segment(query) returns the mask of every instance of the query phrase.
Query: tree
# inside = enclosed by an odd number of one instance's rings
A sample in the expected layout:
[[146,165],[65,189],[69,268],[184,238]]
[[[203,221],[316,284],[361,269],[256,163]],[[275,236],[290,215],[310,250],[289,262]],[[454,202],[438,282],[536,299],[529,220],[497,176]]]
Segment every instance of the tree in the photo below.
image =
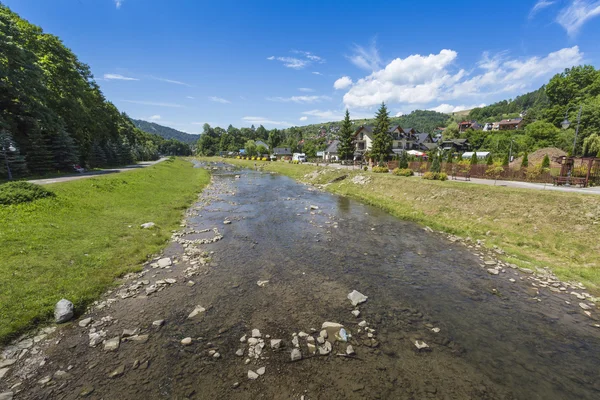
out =
[[542,169],[545,169],[550,168],[550,160],[548,154],[545,154],[544,159],[543,157],[542,166],[541,164]]
[[491,153],[489,153],[486,158],[486,165],[491,166],[489,165],[493,165],[494,162],[492,157]]
[[54,166],[57,170],[68,171],[72,171],[72,166],[79,163],[78,150],[74,140],[63,128],[51,139],[51,147],[54,158]]
[[542,121],[535,121],[527,126],[525,129],[525,134],[534,140],[536,147],[540,148],[553,146],[556,142],[558,136],[561,131],[552,124],[548,122]]
[[29,145],[25,156],[28,169],[33,173],[38,174],[42,174],[50,172],[53,170],[54,159],[52,154],[49,150],[44,138],[40,131],[34,128],[30,133],[29,138]]
[[431,168],[431,172],[438,173],[441,171],[441,167],[440,158],[439,156],[434,154],[432,157],[433,158]]
[[392,148],[392,138],[389,133],[390,123],[389,114],[385,105],[385,103],[382,103],[376,115],[373,131],[373,141],[371,151],[372,159],[379,161],[383,161],[388,158]]
[[253,157],[257,155],[257,147],[254,141],[252,140],[248,140],[245,145],[244,150],[245,148],[245,154],[250,157]]
[[340,129],[339,134],[339,138],[340,142],[338,146],[338,157],[342,160],[347,160],[352,157],[354,153],[353,136],[354,132],[353,131],[349,113],[348,109],[346,109],[345,116]]
[[504,158],[503,159],[502,166],[504,167],[508,167],[510,162],[509,158],[509,154],[507,153],[506,153]]
[[453,121],[447,127],[444,131],[443,134],[443,139],[447,140],[450,139],[455,139],[459,137],[459,128],[457,123]]
[[453,162],[453,153],[451,149],[449,152],[448,150],[447,156],[447,160],[445,161],[449,164],[452,164]]
[[474,151],[470,161],[470,165],[476,165],[478,163],[478,159],[476,151],[475,153]]
[[400,169],[404,169],[408,168],[409,164],[408,163],[408,156],[406,151],[403,151],[400,157],[399,163],[399,167]]
[[599,135],[595,133],[586,138],[583,143],[583,152],[585,156],[594,156],[600,153],[600,135]]
[[528,152],[525,152],[522,160],[521,167],[522,168],[527,168],[529,166],[528,157]]

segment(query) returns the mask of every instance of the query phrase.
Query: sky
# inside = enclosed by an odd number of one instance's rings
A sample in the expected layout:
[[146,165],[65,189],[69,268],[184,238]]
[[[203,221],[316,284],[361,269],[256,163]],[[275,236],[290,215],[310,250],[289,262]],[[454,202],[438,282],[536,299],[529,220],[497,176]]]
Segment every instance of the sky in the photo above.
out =
[[429,109],[449,113],[512,98],[538,88],[555,74],[580,63],[600,66],[600,0],[506,0],[499,2],[461,0],[416,1],[294,0],[280,1],[126,0],[0,0],[24,18],[57,36],[84,62],[89,65],[106,98],[133,118],[147,120],[190,133],[200,133],[204,123],[226,128],[230,124],[239,127],[261,124],[270,129],[341,120],[345,109],[349,109],[353,119],[373,117],[380,104],[386,102],[391,115],[401,115],[417,109]]

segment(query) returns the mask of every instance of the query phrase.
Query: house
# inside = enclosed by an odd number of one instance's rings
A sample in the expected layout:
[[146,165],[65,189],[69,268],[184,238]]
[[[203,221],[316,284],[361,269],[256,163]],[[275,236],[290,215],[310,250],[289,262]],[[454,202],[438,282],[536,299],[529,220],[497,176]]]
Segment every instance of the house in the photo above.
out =
[[291,159],[292,155],[292,152],[290,148],[285,147],[283,148],[274,148],[273,151],[271,158],[274,158],[278,160],[285,159]]
[[470,145],[467,139],[451,139],[442,141],[440,146],[443,151],[451,151],[454,153],[458,152],[461,153],[470,150]]
[[[399,155],[406,151],[413,150],[426,151],[430,151],[438,147],[430,134],[426,133],[418,133],[414,128],[403,128],[398,125],[390,128],[388,132],[392,140],[392,155]],[[365,152],[371,150],[373,139],[373,127],[369,125],[359,127],[354,136],[355,150],[355,159],[361,159]]]
[[483,126],[479,124],[475,121],[471,121],[463,121],[459,123],[459,133],[462,133],[469,129],[478,130],[484,129],[483,128]]
[[337,140],[333,140],[328,146],[325,150],[323,154],[324,161],[328,162],[337,161],[339,160],[338,155],[338,147],[341,141]]
[[482,130],[486,132],[494,130],[493,129],[493,125],[495,124],[491,123],[485,123]]
[[523,119],[521,118],[515,118],[513,119],[505,119],[499,122],[499,130],[514,130],[519,129],[522,127]]
[[269,150],[269,146],[264,142],[260,140],[256,141],[255,140],[255,144],[257,148],[261,146],[265,147],[268,151]]

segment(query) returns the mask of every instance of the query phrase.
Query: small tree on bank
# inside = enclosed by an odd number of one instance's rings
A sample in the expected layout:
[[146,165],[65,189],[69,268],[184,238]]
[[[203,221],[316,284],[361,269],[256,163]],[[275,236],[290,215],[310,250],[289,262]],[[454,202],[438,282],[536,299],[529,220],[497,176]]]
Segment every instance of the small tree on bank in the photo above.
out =
[[487,155],[486,160],[486,165],[488,165],[489,166],[494,164],[493,159],[491,153]]
[[354,153],[353,136],[353,131],[349,113],[348,109],[346,109],[345,117],[341,125],[340,134],[339,138],[340,142],[338,146],[338,155],[341,160],[347,160],[352,157]]
[[434,154],[432,157],[433,158],[432,161],[431,172],[438,173],[442,170],[441,169],[440,156]]
[[475,151],[472,156],[470,161],[470,165],[476,165],[478,161],[477,154]]
[[383,161],[388,157],[391,152],[392,146],[392,138],[389,134],[390,123],[389,114],[385,105],[383,102],[377,113],[373,133],[374,138],[371,150],[371,154],[374,160],[379,161]]
[[509,154],[507,153],[504,158],[502,164],[502,166],[507,167],[509,166]]
[[543,159],[542,164],[542,168],[545,169],[549,169],[550,167],[550,160],[548,154],[546,154]]
[[529,166],[528,157],[528,152],[525,152],[521,165],[521,168],[527,168]]
[[400,169],[404,169],[408,168],[408,157],[406,151],[403,151],[400,157],[399,163],[399,167]]

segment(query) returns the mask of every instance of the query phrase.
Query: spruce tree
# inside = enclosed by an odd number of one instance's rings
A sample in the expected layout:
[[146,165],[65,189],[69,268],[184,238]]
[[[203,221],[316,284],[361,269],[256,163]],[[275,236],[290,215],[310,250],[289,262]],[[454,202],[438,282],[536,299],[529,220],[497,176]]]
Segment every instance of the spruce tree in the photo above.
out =
[[449,164],[452,164],[453,162],[453,155],[452,151],[449,151],[448,153],[446,162]]
[[390,155],[392,148],[392,138],[389,133],[390,123],[389,114],[385,105],[383,102],[376,115],[375,124],[373,131],[373,135],[374,137],[371,150],[372,157],[377,161],[383,161]]
[[434,154],[432,157],[433,159],[432,158],[431,172],[438,173],[441,171],[441,167],[440,158],[439,156]]
[[509,154],[507,153],[504,158],[502,164],[503,166],[508,167],[509,165]]
[[542,168],[550,168],[550,160],[548,154],[546,154],[542,162]]
[[528,159],[528,152],[525,152],[521,165],[522,168],[527,168],[529,164]]
[[354,153],[353,136],[353,131],[349,113],[348,109],[346,109],[345,117],[342,123],[339,135],[340,142],[338,146],[338,155],[341,160],[347,160],[352,157]]
[[477,154],[475,151],[472,156],[470,161],[470,165],[476,165],[478,161]]
[[54,166],[57,170],[72,171],[72,166],[79,163],[77,147],[72,137],[62,128],[52,139],[51,143],[51,147],[54,158]]
[[92,168],[97,168],[102,167],[107,165],[106,155],[103,148],[98,142],[94,142],[91,147],[88,159],[89,166]]
[[404,169],[408,168],[409,164],[408,163],[408,156],[406,151],[403,151],[400,157],[399,166],[400,169]]
[[493,159],[491,153],[486,157],[486,165],[491,166],[489,165],[493,165]]
[[27,166],[30,171],[35,174],[44,174],[52,171],[54,163],[53,155],[49,150],[44,137],[40,131],[34,128],[30,131],[27,149],[26,157]]

